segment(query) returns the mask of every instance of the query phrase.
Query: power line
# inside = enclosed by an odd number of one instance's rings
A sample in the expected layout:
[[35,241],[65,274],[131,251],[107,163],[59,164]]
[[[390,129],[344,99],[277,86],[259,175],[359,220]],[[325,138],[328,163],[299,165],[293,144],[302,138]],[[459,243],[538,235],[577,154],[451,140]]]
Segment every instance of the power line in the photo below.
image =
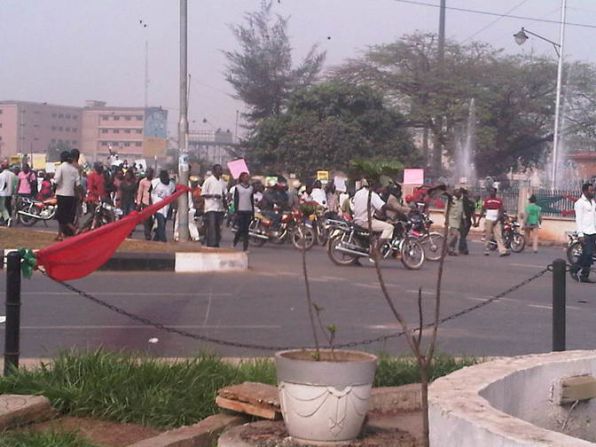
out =
[[[559,20],[541,19],[533,17],[504,14],[483,10],[479,10],[447,6],[446,9],[462,12],[506,18],[517,19],[536,22],[555,24],[560,25],[561,23]],[[413,0],[393,0],[397,2],[422,6],[438,8],[441,6],[439,5]],[[596,29],[596,25],[569,22],[565,22],[566,25],[587,28],[592,29]]]
[[464,43],[469,40],[473,38],[484,31],[489,28],[512,12],[520,7],[528,1],[529,0],[522,0],[521,2],[498,17],[485,26],[480,29],[463,40],[461,43]]

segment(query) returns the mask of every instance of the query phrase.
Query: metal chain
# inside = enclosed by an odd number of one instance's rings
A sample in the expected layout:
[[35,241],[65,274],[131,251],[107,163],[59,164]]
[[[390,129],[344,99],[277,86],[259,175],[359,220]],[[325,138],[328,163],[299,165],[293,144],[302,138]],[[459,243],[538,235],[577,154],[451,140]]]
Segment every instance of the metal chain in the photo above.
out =
[[[166,332],[201,341],[227,346],[250,349],[273,351],[277,351],[307,348],[304,346],[284,346],[262,345],[238,342],[214,338],[189,332],[181,329],[173,328],[127,311],[119,307],[99,299],[65,282],[54,280],[57,283],[69,290],[93,302],[114,312],[127,317],[134,321],[147,325]],[[464,309],[439,319],[438,324],[442,324],[468,314],[496,301],[538,279],[548,272],[553,270],[551,264],[544,269],[521,282],[490,298],[473,306]],[[341,349],[350,348],[372,344],[403,336],[406,331],[401,331],[393,334],[385,335],[367,339],[339,344],[334,344],[334,348]],[[422,329],[427,329],[434,326],[434,322],[423,325]],[[411,331],[414,332],[419,329],[417,327]],[[46,272],[41,272],[49,278]]]

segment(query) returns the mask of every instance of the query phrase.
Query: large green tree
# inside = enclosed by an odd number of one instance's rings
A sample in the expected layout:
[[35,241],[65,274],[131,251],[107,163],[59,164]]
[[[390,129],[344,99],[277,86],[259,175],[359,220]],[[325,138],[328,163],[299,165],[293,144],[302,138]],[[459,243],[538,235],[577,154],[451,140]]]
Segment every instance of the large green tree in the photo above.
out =
[[294,67],[292,49],[287,33],[288,19],[272,13],[272,0],[263,0],[258,11],[245,14],[245,23],[231,27],[240,47],[237,51],[223,51],[228,61],[225,79],[233,86],[237,98],[243,100],[249,111],[244,115],[250,126],[254,126],[262,120],[269,117],[279,115],[283,110],[289,97],[295,90],[311,84],[320,72],[325,58],[325,53],[317,51],[317,47],[313,46],[300,64]]
[[295,172],[301,175],[312,175],[315,171],[323,169],[347,169],[352,158],[388,158],[398,160],[405,164],[415,164],[421,162],[419,154],[413,146],[411,137],[405,127],[403,116],[393,108],[386,105],[382,97],[369,87],[352,85],[342,82],[328,81],[297,91],[290,99],[286,110],[279,115],[262,121],[253,133],[247,155],[251,161],[266,170]]

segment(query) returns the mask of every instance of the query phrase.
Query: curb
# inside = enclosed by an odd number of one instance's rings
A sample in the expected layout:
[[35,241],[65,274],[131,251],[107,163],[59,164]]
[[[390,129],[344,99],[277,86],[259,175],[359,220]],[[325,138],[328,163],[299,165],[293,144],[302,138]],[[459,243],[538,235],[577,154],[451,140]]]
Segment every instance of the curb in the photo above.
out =
[[[178,273],[236,272],[248,270],[248,253],[241,251],[224,251],[208,250],[200,252],[179,252],[163,253],[141,252],[117,252],[103,265],[97,270],[101,271],[166,271]],[[1,260],[0,265],[0,270],[5,268],[5,258],[6,254],[17,249],[0,249]]]

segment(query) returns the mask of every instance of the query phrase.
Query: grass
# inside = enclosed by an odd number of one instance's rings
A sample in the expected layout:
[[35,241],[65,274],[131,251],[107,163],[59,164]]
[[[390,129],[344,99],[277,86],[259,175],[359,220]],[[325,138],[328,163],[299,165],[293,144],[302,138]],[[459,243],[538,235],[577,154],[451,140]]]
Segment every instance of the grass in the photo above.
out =
[[0,433],[0,447],[95,447],[75,433],[65,432],[39,432],[26,431],[22,432]]
[[[234,365],[211,355],[202,355],[194,359],[176,363],[166,363],[155,359],[127,354],[98,350],[91,352],[66,352],[57,357],[52,364],[30,371],[22,370],[11,376],[0,378],[0,393],[31,394],[40,394],[48,397],[60,412],[73,416],[85,416],[120,422],[133,422],[157,428],[169,428],[193,423],[218,412],[214,400],[218,389],[228,385],[249,381],[276,384],[274,363],[270,360],[249,361]],[[417,367],[413,358],[381,356],[374,386],[394,386],[418,382]],[[472,359],[457,359],[443,355],[437,357],[432,370],[431,379],[436,378],[476,362]]]

